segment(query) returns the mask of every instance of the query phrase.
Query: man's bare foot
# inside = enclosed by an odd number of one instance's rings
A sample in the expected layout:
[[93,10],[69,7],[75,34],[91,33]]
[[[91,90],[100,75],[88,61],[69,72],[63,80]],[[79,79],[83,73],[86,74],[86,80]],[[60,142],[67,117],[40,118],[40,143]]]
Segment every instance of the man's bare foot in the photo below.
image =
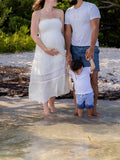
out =
[[51,112],[54,112],[52,113],[56,112],[56,109],[54,105],[52,105],[48,104],[48,106]]
[[74,116],[78,116],[78,110],[75,110],[74,115]]
[[78,117],[82,118],[83,116],[84,115],[78,114]]
[[87,116],[90,118],[94,117],[90,114],[90,115]]
[[92,116],[101,117],[103,116],[101,114],[97,112],[93,112],[92,115]]

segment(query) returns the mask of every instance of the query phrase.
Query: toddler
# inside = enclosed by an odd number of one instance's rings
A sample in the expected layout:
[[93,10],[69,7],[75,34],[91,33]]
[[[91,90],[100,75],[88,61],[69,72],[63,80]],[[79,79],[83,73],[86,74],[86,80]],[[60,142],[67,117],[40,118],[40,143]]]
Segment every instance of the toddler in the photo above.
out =
[[75,91],[77,107],[78,109],[78,116],[82,117],[83,113],[83,108],[84,110],[85,106],[88,112],[88,116],[91,117],[92,117],[92,109],[94,106],[94,95],[90,80],[90,74],[92,74],[92,72],[95,68],[95,66],[94,62],[92,58],[88,58],[87,61],[88,59],[91,65],[90,67],[83,67],[83,65],[81,61],[79,60],[72,60],[71,64],[70,65],[69,67],[68,65],[68,71],[72,78],[74,82]]

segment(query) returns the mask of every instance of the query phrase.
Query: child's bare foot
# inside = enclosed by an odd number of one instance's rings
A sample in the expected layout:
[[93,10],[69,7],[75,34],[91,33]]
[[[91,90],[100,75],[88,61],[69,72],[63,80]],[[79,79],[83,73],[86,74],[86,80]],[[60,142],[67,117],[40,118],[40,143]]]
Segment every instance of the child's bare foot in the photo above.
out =
[[101,117],[103,116],[101,114],[97,112],[93,112],[92,115],[92,116]]
[[81,117],[83,116],[83,109],[78,109],[78,116]]
[[74,115],[74,116],[78,116],[78,110],[75,110]]
[[51,112],[54,112],[52,113],[56,112],[56,109],[54,105],[52,105],[48,104],[48,106]]
[[50,113],[48,106],[48,103],[47,102],[43,104],[44,111],[44,115],[49,115]]
[[93,111],[92,107],[91,109],[87,109],[89,119],[90,118],[92,118],[92,112],[93,114],[92,110]]

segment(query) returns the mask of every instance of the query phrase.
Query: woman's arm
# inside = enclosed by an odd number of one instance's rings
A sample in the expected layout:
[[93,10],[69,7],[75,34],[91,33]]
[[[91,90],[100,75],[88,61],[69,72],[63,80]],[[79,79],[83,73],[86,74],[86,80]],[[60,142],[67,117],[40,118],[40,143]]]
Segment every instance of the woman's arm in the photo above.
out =
[[61,31],[64,37],[64,14],[63,10],[60,10],[60,19],[62,23],[62,30]]
[[39,25],[40,17],[40,13],[38,11],[34,11],[36,12],[33,12],[32,16],[31,25],[31,36],[34,41],[43,51],[52,56],[53,56],[59,53],[59,52],[54,49],[55,48],[49,49],[47,48],[40,39],[40,37],[38,37],[39,27],[38,29]]

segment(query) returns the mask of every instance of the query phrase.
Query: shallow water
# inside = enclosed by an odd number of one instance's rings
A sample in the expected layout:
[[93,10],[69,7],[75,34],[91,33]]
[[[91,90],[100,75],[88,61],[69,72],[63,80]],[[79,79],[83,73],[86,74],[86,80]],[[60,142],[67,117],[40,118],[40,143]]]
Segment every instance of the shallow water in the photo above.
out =
[[91,118],[91,119],[87,117],[87,113],[85,110],[83,118],[74,117],[73,114],[74,108],[74,104],[72,99],[60,100],[56,100],[57,113],[53,114],[48,117],[44,117],[42,107],[38,104],[34,102],[30,102],[25,98],[13,97],[15,98],[7,97],[0,97],[0,160],[120,160],[120,100],[114,101],[98,101],[98,110],[105,116],[101,118]]

